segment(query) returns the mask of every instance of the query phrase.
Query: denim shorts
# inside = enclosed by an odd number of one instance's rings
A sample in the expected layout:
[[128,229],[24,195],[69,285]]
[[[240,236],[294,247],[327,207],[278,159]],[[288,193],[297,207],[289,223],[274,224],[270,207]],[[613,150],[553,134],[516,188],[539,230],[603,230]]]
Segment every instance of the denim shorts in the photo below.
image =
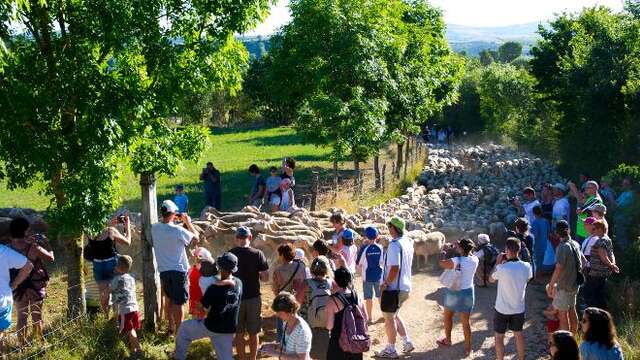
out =
[[448,310],[455,312],[470,313],[473,309],[475,301],[474,287],[457,291],[451,290],[447,288],[445,292],[444,303],[444,307]]
[[9,303],[5,308],[0,308],[0,331],[3,331],[8,329],[11,327],[12,311],[13,304]]
[[117,257],[112,258],[103,260],[93,260],[93,270],[94,278],[96,282],[109,282],[113,279],[114,275],[114,271],[117,263]]
[[380,283],[378,282],[365,282],[367,281],[363,282],[363,288],[364,298],[365,300],[369,300],[373,298],[374,293],[375,291],[375,296],[376,298],[380,298],[381,294]]

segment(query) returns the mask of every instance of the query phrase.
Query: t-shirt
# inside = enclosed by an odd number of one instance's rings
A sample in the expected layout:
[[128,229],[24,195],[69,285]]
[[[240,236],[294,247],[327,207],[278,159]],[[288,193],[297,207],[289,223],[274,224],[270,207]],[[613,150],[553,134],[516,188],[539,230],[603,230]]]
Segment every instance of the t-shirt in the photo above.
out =
[[455,257],[451,258],[456,268],[460,265],[460,290],[463,290],[471,288],[475,285],[473,282],[475,273],[477,269],[479,263],[479,259],[474,255],[465,256]]
[[262,251],[251,247],[236,247],[230,250],[238,259],[238,270],[234,275],[241,279],[244,285],[242,300],[255,298],[260,296],[260,285],[259,272],[268,271],[269,267],[266,257]]
[[597,236],[593,235],[587,238],[583,241],[581,245],[581,249],[582,253],[586,256],[590,256],[591,254],[591,250],[593,246],[599,238]]
[[177,206],[178,208],[178,212],[183,213],[187,213],[188,207],[188,203],[189,201],[187,195],[183,193],[184,194],[178,194],[174,196],[174,202]]
[[530,225],[535,219],[535,215],[534,217],[533,211],[534,207],[539,206],[540,206],[540,203],[537,199],[532,201],[527,202],[522,205],[525,213],[525,215]]
[[597,253],[597,249],[604,249],[608,257],[611,261],[613,258],[613,247],[611,239],[607,235],[597,238],[591,249],[594,253],[590,257],[590,265],[589,275],[595,277],[607,277],[611,275],[612,271],[610,267],[605,264]]
[[201,274],[197,266],[194,265],[191,269],[189,273],[189,300],[190,304],[194,304],[199,303],[203,295],[204,291],[201,290],[200,284]]
[[[309,354],[311,348],[312,332],[308,324],[300,316],[296,315],[297,323],[292,332],[289,334],[285,332],[283,343],[284,345],[284,353],[289,355],[298,354]],[[286,322],[285,324],[285,330],[286,328]]]
[[553,205],[552,216],[554,226],[559,220],[563,220],[570,221],[570,205],[568,200],[565,196],[559,199],[555,199]]
[[112,291],[111,294],[113,303],[117,308],[119,315],[125,315],[131,312],[138,311],[138,307],[136,297],[136,290],[135,279],[130,274],[127,273],[123,274],[119,274],[114,277],[111,282],[111,287]]
[[[274,279],[277,278],[279,279],[279,292],[284,291],[292,293],[299,289],[294,289],[294,285],[301,285],[306,278],[305,265],[300,261],[292,261],[292,262],[280,265],[274,271]],[[288,279],[292,279],[290,283]]]
[[579,252],[579,248],[579,244],[570,238],[562,239],[556,249],[556,263],[562,265],[562,270],[558,279],[557,284],[558,288],[566,291],[573,292],[577,291],[578,289],[576,278],[577,278],[577,274],[576,259],[578,262],[578,268],[582,268],[582,261],[579,253],[576,255],[576,251]]
[[357,246],[352,244],[351,246],[343,246],[339,253],[344,257],[345,261],[345,265],[348,270],[355,275],[356,269]]
[[279,189],[279,188],[282,178],[278,176],[271,176],[267,178],[266,183],[266,189],[268,193],[272,193]]
[[608,349],[604,346],[598,343],[594,342],[583,341],[580,345],[580,355],[582,360],[624,360],[623,353],[619,345],[615,345],[610,349]]
[[392,266],[399,266],[399,288],[398,285],[398,277],[387,286],[389,290],[411,291],[412,285],[412,264],[414,249],[412,240],[406,237],[400,237],[391,241],[385,254],[384,269],[384,274],[383,281],[388,275]]
[[255,200],[257,195],[260,191],[260,187],[262,186],[266,187],[266,182],[262,175],[260,175],[256,177],[254,184],[251,191],[251,198]]
[[13,303],[13,299],[11,286],[10,273],[10,269],[20,269],[25,266],[27,262],[27,258],[9,247],[4,245],[0,245],[0,309],[6,309],[9,305]]
[[186,248],[191,242],[195,235],[183,227],[172,223],[170,224],[159,222],[152,225],[152,230],[153,246],[158,267],[158,272],[171,271],[178,271],[186,273],[189,269],[189,265]]
[[530,264],[519,260],[517,261],[509,261],[505,263],[497,265],[494,272],[491,277],[498,281],[495,308],[500,314],[509,315],[520,314],[525,312],[525,295],[527,283],[533,276],[532,270]]
[[[209,287],[215,283],[217,279],[216,276],[201,276],[198,281],[198,283],[201,293],[204,294]],[[197,301],[200,301],[201,297],[200,299]]]
[[383,259],[383,249],[381,245],[377,243],[374,243],[367,245],[363,248],[358,265],[362,267],[363,274],[365,282],[380,282],[382,275],[382,267],[384,266]]
[[234,286],[227,285],[223,286],[209,286],[203,297],[201,302],[204,308],[208,310],[204,323],[205,327],[212,332],[222,334],[235,334],[237,329],[239,309],[242,295],[242,281],[234,276],[233,278],[237,284]]

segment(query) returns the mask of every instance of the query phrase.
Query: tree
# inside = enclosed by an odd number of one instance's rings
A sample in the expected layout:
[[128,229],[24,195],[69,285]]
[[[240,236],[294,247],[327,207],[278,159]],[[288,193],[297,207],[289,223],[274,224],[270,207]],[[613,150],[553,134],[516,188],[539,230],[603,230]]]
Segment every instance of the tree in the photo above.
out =
[[501,45],[498,49],[498,57],[499,61],[505,63],[509,63],[518,58],[522,55],[522,45],[517,42],[509,41]]
[[625,4],[624,9],[637,19],[640,19],[640,0],[625,0]]
[[480,51],[479,55],[480,63],[485,66],[487,66],[496,61],[491,51],[487,49],[483,49],[485,50]]
[[[0,41],[4,46],[1,52],[0,125],[1,171],[9,188],[26,187],[39,180],[48,184],[45,191],[50,197],[49,218],[65,243],[68,281],[68,314],[73,317],[83,311],[82,244],[84,231],[95,232],[103,226],[108,213],[116,206],[120,165],[126,152],[148,134],[158,143],[166,143],[164,117],[176,110],[182,91],[210,88],[214,84],[225,86],[237,79],[234,69],[229,70],[221,59],[233,40],[233,33],[244,31],[265,16],[268,0],[210,2],[149,0],[142,3],[129,0],[66,1],[58,0],[45,1],[5,0],[0,3]],[[160,151],[155,157],[167,155]],[[165,150],[157,146],[150,149]]]

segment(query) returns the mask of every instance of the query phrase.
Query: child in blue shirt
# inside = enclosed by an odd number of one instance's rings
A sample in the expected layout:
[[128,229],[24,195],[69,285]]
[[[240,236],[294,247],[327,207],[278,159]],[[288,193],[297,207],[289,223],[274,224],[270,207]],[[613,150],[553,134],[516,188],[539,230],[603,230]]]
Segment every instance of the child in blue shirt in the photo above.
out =
[[382,278],[383,256],[383,247],[378,243],[379,235],[375,227],[370,226],[365,229],[365,241],[358,254],[356,262],[357,266],[361,269],[363,280],[363,288],[367,317],[370,323],[373,323],[372,313],[373,303],[372,299],[375,291],[375,297],[380,301],[381,292],[380,285]]
[[176,205],[177,205],[179,214],[180,213],[188,213],[188,205],[189,201],[187,196],[184,192],[184,185],[180,184],[176,186],[175,191],[175,195],[173,200]]

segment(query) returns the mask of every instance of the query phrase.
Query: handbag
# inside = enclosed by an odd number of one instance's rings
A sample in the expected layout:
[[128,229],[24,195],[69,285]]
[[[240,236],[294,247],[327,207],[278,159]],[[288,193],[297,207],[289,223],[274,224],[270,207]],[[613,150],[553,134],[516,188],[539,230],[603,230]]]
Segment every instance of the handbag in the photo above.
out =
[[570,242],[569,244],[572,250],[572,252],[575,258],[576,276],[576,282],[578,287],[584,284],[585,282],[585,277],[580,268],[580,257],[572,243]]
[[452,269],[445,269],[441,275],[439,279],[442,285],[451,290],[456,291],[460,290],[461,284],[461,279],[462,273],[461,275],[460,261],[458,261],[458,265]]
[[[380,300],[381,311],[387,313],[393,313],[397,312],[400,306],[399,301],[400,289],[400,280],[402,269],[403,256],[402,247],[398,244],[400,247],[400,268],[397,277],[397,290],[390,290],[386,289],[382,292]],[[385,256],[384,268],[386,271],[387,256]],[[392,242],[389,246],[391,246]]]

